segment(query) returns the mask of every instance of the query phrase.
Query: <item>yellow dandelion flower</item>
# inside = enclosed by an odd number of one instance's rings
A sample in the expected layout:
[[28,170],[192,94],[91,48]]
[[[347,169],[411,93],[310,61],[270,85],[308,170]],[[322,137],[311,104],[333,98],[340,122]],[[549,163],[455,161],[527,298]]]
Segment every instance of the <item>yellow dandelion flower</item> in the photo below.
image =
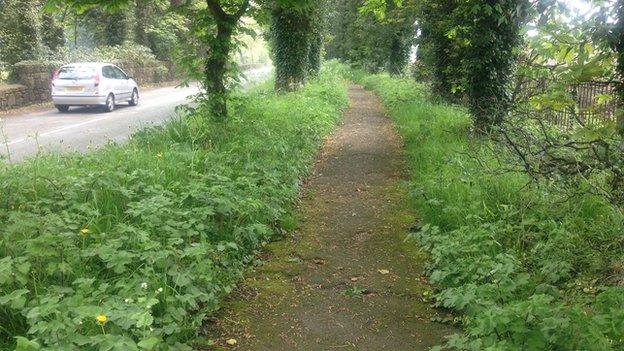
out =
[[101,314],[97,316],[96,319],[99,324],[103,324],[107,322],[107,316],[103,314]]
[[84,229],[81,229],[80,233],[84,236],[88,235],[90,232],[91,231],[87,228],[82,228]]

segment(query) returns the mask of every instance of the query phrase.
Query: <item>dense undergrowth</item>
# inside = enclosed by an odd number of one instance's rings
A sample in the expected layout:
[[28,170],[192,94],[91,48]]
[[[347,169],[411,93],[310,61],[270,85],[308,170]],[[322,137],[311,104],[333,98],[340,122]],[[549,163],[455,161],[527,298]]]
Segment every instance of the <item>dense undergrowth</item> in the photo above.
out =
[[231,122],[223,125],[211,123],[202,110],[188,112],[185,117],[161,127],[141,132],[124,145],[112,145],[86,155],[40,156],[18,165],[0,167],[0,349],[37,350],[186,350],[199,340],[197,333],[205,317],[216,310],[222,297],[230,292],[241,275],[244,265],[254,259],[254,252],[279,231],[292,225],[291,206],[298,193],[299,181],[306,173],[324,135],[332,129],[347,102],[345,84],[329,65],[320,77],[295,94],[275,95],[268,86],[233,97]]
[[458,311],[465,332],[449,337],[444,349],[473,350],[624,350],[624,209],[612,205],[603,198],[583,191],[581,181],[575,198],[566,197],[571,192],[562,189],[566,185],[551,181],[532,182],[525,174],[501,171],[507,166],[494,154],[508,151],[486,139],[470,135],[471,119],[467,112],[460,108],[434,102],[426,95],[427,87],[411,81],[392,78],[388,76],[356,74],[356,79],[380,95],[404,138],[412,177],[410,185],[414,205],[423,222],[422,230],[411,235],[431,251],[430,280],[436,288],[435,304]]

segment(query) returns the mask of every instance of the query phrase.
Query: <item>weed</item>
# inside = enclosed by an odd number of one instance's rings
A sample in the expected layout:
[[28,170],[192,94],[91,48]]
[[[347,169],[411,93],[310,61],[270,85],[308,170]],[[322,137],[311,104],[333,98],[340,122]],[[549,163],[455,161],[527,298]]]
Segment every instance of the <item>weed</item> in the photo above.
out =
[[368,291],[366,288],[359,286],[355,285],[348,288],[344,291],[344,295],[353,298],[360,298],[364,296]]

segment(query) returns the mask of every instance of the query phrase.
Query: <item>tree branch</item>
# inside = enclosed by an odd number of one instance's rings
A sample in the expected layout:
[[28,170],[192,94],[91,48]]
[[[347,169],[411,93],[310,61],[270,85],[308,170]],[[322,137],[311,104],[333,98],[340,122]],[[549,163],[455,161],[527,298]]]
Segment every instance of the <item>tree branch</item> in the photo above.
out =
[[220,5],[218,0],[205,0],[211,12],[219,21],[230,22],[235,22],[239,20],[243,16],[247,10],[250,4],[250,0],[244,0],[238,9],[236,13],[232,14],[226,13],[224,9]]
[[250,4],[250,0],[244,0],[239,9],[235,15],[237,20],[241,18],[247,10]]
[[219,20],[223,21],[227,21],[229,16],[228,15],[223,9],[220,4],[218,0],[206,0],[206,2],[212,14]]

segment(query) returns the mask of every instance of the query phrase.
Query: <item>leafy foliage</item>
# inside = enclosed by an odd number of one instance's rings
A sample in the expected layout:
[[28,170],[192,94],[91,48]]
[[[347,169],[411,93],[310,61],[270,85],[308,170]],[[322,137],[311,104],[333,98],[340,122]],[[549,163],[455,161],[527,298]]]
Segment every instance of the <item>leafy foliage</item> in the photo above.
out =
[[[590,114],[599,113],[614,104],[615,96],[608,94],[596,97],[582,95],[577,86],[592,85],[597,82],[610,82],[618,80],[615,70],[616,55],[604,34],[605,25],[599,17],[588,18],[565,11],[561,13],[553,10],[549,18],[528,25],[531,35],[527,35],[527,42],[520,54],[520,59],[517,63],[516,81],[512,93],[512,99],[516,110],[527,109],[527,99],[532,110],[547,116],[549,111],[564,111],[570,115],[574,121],[581,125],[586,125],[585,117]],[[525,112],[525,117],[531,115]],[[604,111],[605,119],[608,114]]]
[[84,48],[72,50],[65,48],[61,49],[47,57],[47,59],[66,62],[80,62],[97,61],[120,62],[127,62],[151,64],[156,64],[158,60],[149,48],[129,43],[116,46],[103,46],[93,49]]
[[104,21],[104,32],[102,33],[102,37],[104,45],[113,46],[122,44],[128,41],[134,41],[135,37],[134,38],[135,33],[133,29],[133,25],[135,21],[133,12],[128,9],[126,10],[109,14],[99,15],[98,20],[92,21],[96,23]]
[[311,33],[313,26],[312,8],[307,6],[305,7],[281,6],[277,3],[271,10],[270,39],[273,59],[276,69],[275,89],[279,91],[292,91],[297,89],[302,86],[307,76],[310,50],[312,36]]
[[[201,70],[203,74],[202,85],[207,93],[203,95],[202,101],[209,107],[210,116],[221,121],[225,121],[227,117],[227,103],[229,90],[227,85],[229,66],[234,49],[237,42],[234,38],[240,28],[240,19],[250,8],[250,0],[208,0],[204,1],[171,2],[180,7],[180,12],[185,14],[192,27],[186,34],[192,35],[193,45],[189,45],[191,49],[201,48],[202,52],[193,51],[192,58],[186,58],[183,62],[192,73]],[[114,27],[106,28],[106,32],[112,33],[106,37],[118,44],[129,36],[134,39],[135,34],[144,34],[145,28],[140,27],[136,32],[126,24],[137,12],[129,10],[135,1],[125,0],[106,1],[98,0],[48,0],[46,6],[49,11],[61,12],[70,9],[77,14],[82,14],[91,12],[105,11],[110,21],[106,22]],[[151,0],[149,3],[162,4],[162,0]],[[147,4],[143,2],[139,5],[143,7]],[[145,14],[139,10],[139,15]]]
[[422,32],[419,40],[425,52],[421,57],[426,65],[431,67],[433,80],[438,92],[446,97],[465,92],[477,129],[486,131],[493,125],[500,124],[510,108],[509,91],[517,49],[521,43],[521,31],[523,24],[527,21],[530,10],[530,4],[528,0],[474,1],[452,1],[443,3],[434,0],[421,2],[419,22]]
[[[613,29],[615,48],[615,50],[618,54],[617,63],[617,70],[619,77],[620,84],[619,89],[619,97],[621,101],[624,101],[624,1],[618,0],[614,6],[617,19],[617,21]],[[624,137],[624,112],[620,111],[618,118],[618,127],[620,135]]]
[[458,39],[466,44],[465,55],[463,59],[466,66],[466,93],[468,97],[470,110],[475,120],[475,127],[480,130],[488,130],[491,126],[500,124],[511,107],[509,96],[509,85],[512,79],[512,71],[516,56],[515,52],[521,42],[521,26],[525,23],[529,6],[528,0],[498,0],[496,1],[470,1],[461,5],[458,9],[461,14],[461,24],[465,26],[465,30],[458,29]]
[[328,15],[328,21],[330,25],[329,40],[327,47],[328,58],[337,58],[368,70],[375,72],[386,69],[395,74],[401,73],[406,66],[411,48],[414,42],[415,30],[414,26],[415,18],[416,2],[412,1],[372,3],[362,8],[362,1],[356,0],[334,0]]
[[0,348],[26,350],[190,350],[203,319],[216,310],[222,297],[230,292],[241,275],[244,265],[253,261],[253,253],[280,231],[282,221],[288,219],[292,203],[297,197],[300,181],[307,171],[320,143],[340,117],[340,109],[346,105],[346,88],[330,67],[325,75],[295,94],[274,95],[268,86],[234,98],[231,122],[225,125],[213,123],[203,117],[206,112],[201,108],[185,112],[184,117],[165,126],[142,131],[125,145],[112,145],[85,155],[42,156],[14,166],[5,165],[0,172],[0,288]]
[[427,71],[419,74],[424,78],[431,81],[433,87],[438,95],[451,102],[464,88],[464,69],[461,63],[462,56],[457,44],[448,33],[452,34],[451,30],[454,26],[453,17],[454,10],[457,5],[457,1],[449,1],[441,3],[433,1],[423,2],[419,8],[419,22],[420,35],[418,39],[419,48],[418,57],[418,69]]
[[464,109],[444,104],[432,103],[427,96],[428,87],[406,80],[393,79],[385,75],[365,76],[359,79],[380,95],[404,137],[412,178],[410,185],[414,205],[424,222],[422,228],[409,235],[431,251],[430,280],[436,288],[435,302],[437,306],[456,310],[462,315],[463,333],[450,337],[442,349],[457,350],[618,350],[624,347],[623,280],[623,256],[624,210],[588,188],[608,185],[609,179],[600,177],[572,182],[549,179],[531,180],[527,174],[513,171],[517,164],[509,150],[488,139],[470,137],[471,117]]
[[66,43],[66,39],[64,29],[60,19],[56,16],[52,14],[46,13],[41,14],[42,22],[42,28],[44,29],[42,32],[42,42],[46,48],[53,52],[63,47]]
[[36,1],[14,0],[3,0],[0,4],[1,5],[0,18],[0,61],[10,64],[25,60],[30,60],[38,58],[43,51],[42,36],[42,27],[40,15],[39,16],[40,4]]

